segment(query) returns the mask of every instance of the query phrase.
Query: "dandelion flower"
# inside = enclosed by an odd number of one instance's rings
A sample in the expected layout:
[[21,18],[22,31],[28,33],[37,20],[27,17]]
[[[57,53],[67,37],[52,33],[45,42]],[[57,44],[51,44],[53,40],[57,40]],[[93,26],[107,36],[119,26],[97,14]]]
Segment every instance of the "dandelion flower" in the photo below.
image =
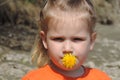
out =
[[70,53],[66,53],[63,58],[62,61],[63,65],[67,68],[71,68],[75,66],[74,65],[76,64],[76,57]]

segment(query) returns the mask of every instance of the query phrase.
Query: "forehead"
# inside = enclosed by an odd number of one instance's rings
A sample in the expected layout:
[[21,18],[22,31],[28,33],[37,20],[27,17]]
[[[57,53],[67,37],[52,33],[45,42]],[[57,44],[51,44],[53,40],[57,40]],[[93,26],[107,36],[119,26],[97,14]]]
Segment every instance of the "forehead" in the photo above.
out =
[[48,30],[50,30],[54,28],[54,30],[60,30],[64,29],[68,30],[71,29],[73,30],[78,29],[76,30],[84,29],[88,30],[88,25],[86,17],[87,17],[87,14],[83,13],[85,14],[81,13],[72,13],[60,12],[56,12],[54,16],[52,16],[48,23]]

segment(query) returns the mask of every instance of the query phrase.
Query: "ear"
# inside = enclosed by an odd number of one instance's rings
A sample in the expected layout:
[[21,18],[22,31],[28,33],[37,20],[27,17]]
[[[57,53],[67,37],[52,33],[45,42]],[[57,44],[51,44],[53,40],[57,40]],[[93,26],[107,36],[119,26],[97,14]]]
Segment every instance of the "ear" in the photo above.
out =
[[96,38],[97,34],[98,33],[94,32],[91,34],[91,41],[90,50],[93,50]]
[[42,39],[43,46],[44,46],[46,50],[47,48],[47,44],[46,39],[46,35],[44,31],[40,31],[40,35]]

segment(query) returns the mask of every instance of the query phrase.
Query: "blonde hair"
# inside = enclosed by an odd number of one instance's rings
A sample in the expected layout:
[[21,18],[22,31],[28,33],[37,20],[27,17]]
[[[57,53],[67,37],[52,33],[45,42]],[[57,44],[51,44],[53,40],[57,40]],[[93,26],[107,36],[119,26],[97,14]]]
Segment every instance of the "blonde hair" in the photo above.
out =
[[40,16],[40,23],[39,32],[36,39],[35,44],[32,51],[32,61],[36,61],[38,66],[39,67],[43,66],[49,63],[50,61],[50,60],[47,54],[47,50],[45,49],[43,45],[42,40],[40,37],[40,33],[39,35],[40,31],[42,31],[47,32],[48,28],[48,23],[50,20],[55,14],[51,14],[52,11],[56,9],[59,9],[61,11],[66,12],[64,11],[69,12],[73,12],[86,13],[86,12],[90,15],[88,16],[87,17],[87,21],[89,26],[89,30],[92,32],[94,31],[94,27],[96,22],[96,17],[94,9],[92,4],[90,0],[48,0],[46,4],[42,10],[41,9]]

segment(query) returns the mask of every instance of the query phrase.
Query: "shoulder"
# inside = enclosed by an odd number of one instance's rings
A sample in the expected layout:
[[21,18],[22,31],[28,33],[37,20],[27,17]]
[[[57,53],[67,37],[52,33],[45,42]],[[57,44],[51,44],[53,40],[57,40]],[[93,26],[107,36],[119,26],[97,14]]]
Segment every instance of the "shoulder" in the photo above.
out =
[[111,80],[109,76],[104,72],[99,69],[93,68],[86,68],[86,71],[89,73],[87,75],[92,78],[96,78],[98,80]]
[[90,71],[95,74],[98,75],[102,75],[107,76],[107,74],[99,69],[93,68],[91,68]]
[[40,68],[29,71],[22,79],[23,80],[29,80],[27,79],[34,80],[38,80],[42,75],[43,77],[45,73],[46,74],[48,70],[47,71],[48,66],[47,66]]

